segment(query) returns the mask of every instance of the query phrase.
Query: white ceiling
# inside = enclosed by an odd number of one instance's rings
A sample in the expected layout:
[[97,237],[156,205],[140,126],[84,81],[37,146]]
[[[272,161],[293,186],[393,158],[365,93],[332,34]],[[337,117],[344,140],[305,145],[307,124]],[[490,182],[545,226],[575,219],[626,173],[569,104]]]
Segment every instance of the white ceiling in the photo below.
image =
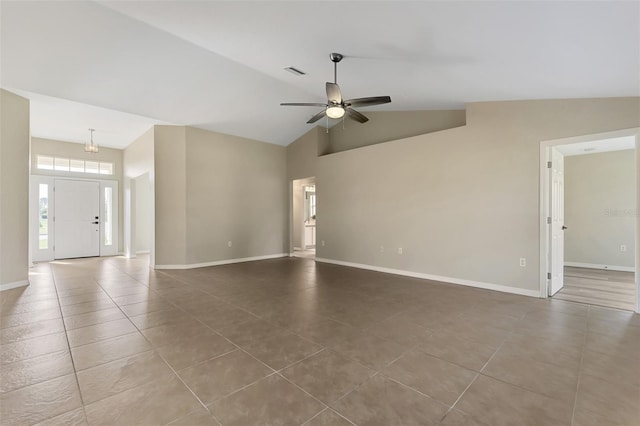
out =
[[94,129],[94,142],[100,146],[123,149],[152,126],[159,124],[173,124],[136,115],[42,95],[11,88],[9,90],[19,95],[30,99],[30,111],[32,118],[31,136],[36,137],[80,143],[86,143],[90,137],[89,127]]
[[[78,140],[77,128],[100,127],[90,121],[104,119],[104,130],[125,147],[138,128],[161,122],[194,126],[283,145],[287,145],[311,127],[304,122],[319,110],[312,108],[279,107],[280,102],[324,102],[324,82],[334,78],[328,54],[337,51],[346,55],[338,70],[338,81],[346,98],[389,95],[393,103],[361,110],[397,110],[462,108],[466,102],[494,100],[640,96],[640,2],[524,1],[484,2],[374,1],[131,1],[1,2],[1,87],[59,99],[54,127],[40,96],[32,96],[32,133],[45,137]],[[282,70],[291,65],[308,73],[300,78]],[[78,103],[88,105],[86,115],[77,114]],[[119,120],[117,111],[140,117],[139,125],[131,115]]]

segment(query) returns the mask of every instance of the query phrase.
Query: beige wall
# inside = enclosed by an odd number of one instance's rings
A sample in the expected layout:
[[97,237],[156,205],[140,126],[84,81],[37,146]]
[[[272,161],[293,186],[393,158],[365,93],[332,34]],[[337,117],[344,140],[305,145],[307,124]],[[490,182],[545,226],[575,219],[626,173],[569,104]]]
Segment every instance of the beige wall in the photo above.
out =
[[[133,141],[123,152],[124,184],[123,198],[124,212],[124,252],[129,256],[135,256],[137,251],[146,249],[137,247],[138,243],[142,237],[138,237],[138,233],[143,234],[148,231],[148,242],[150,253],[150,266],[155,266],[155,179],[154,156],[155,144],[154,140],[156,128],[152,128]],[[136,188],[139,179],[145,179],[144,184],[148,185],[148,224],[139,224],[142,214],[138,214],[139,204]],[[138,231],[138,225],[143,226],[144,230]]]
[[151,247],[151,210],[152,206],[151,201],[151,189],[149,179],[149,174],[145,173],[135,179],[135,218],[135,235],[136,253],[145,253],[150,251]]
[[347,119],[342,123],[338,123],[331,128],[329,134],[328,145],[320,154],[334,153],[393,140],[401,139],[466,125],[466,110],[432,110],[410,111],[391,111],[379,112],[362,111],[371,120],[363,124]]
[[128,178],[135,178],[146,173],[153,174],[154,158],[154,130],[156,129],[152,127],[129,145],[123,152],[123,175]]
[[[186,264],[191,264],[283,254],[288,251],[285,237],[287,228],[286,149],[280,146],[188,127],[186,131],[186,144],[187,246]],[[232,241],[232,247],[228,247],[228,241]]]
[[287,172],[287,180],[302,179],[315,176],[316,170],[316,166],[319,150],[328,145],[328,135],[324,127],[316,126],[287,146],[286,150]]
[[0,247],[0,289],[7,288],[17,285],[26,285],[28,281],[29,249],[28,234],[29,155],[30,121],[29,100],[0,89]]
[[[635,150],[622,151],[565,157],[565,223],[568,228],[565,233],[565,262],[588,264],[595,266],[623,267],[632,268],[635,264],[635,249],[636,159]],[[619,245],[626,245],[627,251],[621,253]]]
[[154,132],[155,212],[155,265],[186,265],[187,259],[187,182],[186,147],[186,128],[181,126],[155,126]]
[[[317,256],[323,258],[492,285],[534,295],[539,293],[539,154],[541,141],[635,127],[640,126],[640,100],[636,98],[604,98],[600,99],[497,102],[476,103],[468,105],[466,126],[324,156],[318,159],[316,175],[318,201]],[[519,267],[519,258],[527,258],[527,267]],[[396,253],[401,246],[404,254]]]
[[153,196],[155,200],[155,267],[183,267],[256,257],[279,255],[287,251],[286,242],[287,228],[286,151],[284,147],[189,127],[175,126],[155,126],[153,135],[154,151],[154,163]]
[[[123,208],[122,198],[123,190],[123,151],[118,149],[99,147],[99,153],[85,153],[83,144],[41,138],[31,137],[31,173],[34,175],[41,175],[70,178],[85,179],[108,180],[118,180],[118,186],[119,198],[118,207],[118,221],[119,225],[118,234],[118,251],[122,253],[123,247]],[[102,161],[114,163],[114,175],[108,175],[77,173],[52,170],[47,170],[37,169],[36,164],[38,155],[54,156],[66,158],[95,161]]]

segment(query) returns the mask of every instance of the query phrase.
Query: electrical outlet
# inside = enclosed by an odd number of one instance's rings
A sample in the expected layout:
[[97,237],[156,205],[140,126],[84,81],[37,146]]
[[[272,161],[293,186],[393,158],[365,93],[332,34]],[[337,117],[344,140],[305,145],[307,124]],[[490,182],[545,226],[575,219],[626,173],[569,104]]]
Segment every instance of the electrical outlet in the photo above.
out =
[[228,247],[232,247],[232,241],[228,241],[227,245],[228,243]]
[[620,251],[622,252],[626,252],[627,250],[627,249],[626,245],[620,245]]
[[401,255],[403,254],[403,250],[400,246],[400,248],[398,248],[398,254]]
[[526,258],[520,258],[520,262],[519,262],[521,267],[526,267]]
[[380,246],[380,253],[384,253],[384,246]]

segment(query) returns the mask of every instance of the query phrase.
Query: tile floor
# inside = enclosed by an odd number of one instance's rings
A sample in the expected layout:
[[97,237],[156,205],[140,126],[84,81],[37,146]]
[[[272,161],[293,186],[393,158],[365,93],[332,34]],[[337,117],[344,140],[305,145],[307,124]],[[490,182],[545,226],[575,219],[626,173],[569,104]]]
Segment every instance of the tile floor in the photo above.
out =
[[30,287],[1,292],[0,367],[0,424],[5,425],[322,425],[640,425],[640,316],[625,312],[556,300],[543,300],[323,264],[307,259],[289,258],[183,271],[149,271],[146,259],[105,258],[63,261],[37,265],[32,271]]

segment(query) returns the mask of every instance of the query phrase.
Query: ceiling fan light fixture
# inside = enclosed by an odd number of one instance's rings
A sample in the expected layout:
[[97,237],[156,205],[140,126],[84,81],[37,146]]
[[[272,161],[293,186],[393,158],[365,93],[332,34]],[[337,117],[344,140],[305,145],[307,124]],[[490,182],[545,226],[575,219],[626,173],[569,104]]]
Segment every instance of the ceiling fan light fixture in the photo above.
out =
[[329,118],[336,119],[342,118],[345,114],[345,109],[341,106],[337,106],[333,105],[335,106],[328,106],[326,110],[326,114]]

